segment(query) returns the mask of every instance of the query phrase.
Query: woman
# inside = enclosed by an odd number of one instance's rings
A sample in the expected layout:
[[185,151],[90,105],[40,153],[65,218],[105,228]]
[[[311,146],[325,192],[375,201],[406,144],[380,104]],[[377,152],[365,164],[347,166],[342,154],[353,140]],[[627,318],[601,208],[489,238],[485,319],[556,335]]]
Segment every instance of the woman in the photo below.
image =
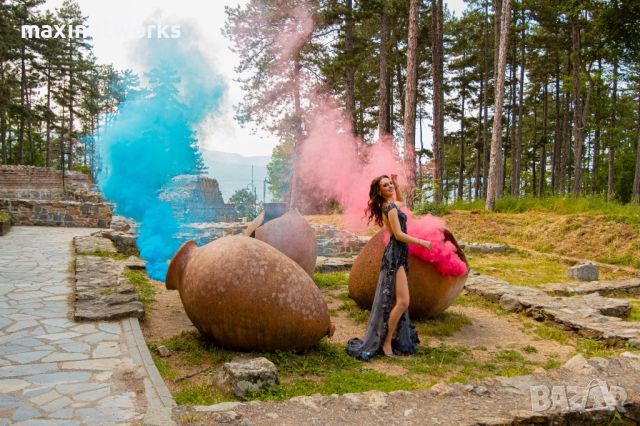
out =
[[369,224],[373,219],[377,225],[386,227],[391,236],[385,249],[373,304],[364,340],[354,338],[349,340],[346,351],[350,355],[363,360],[368,360],[380,352],[389,357],[395,357],[394,351],[405,354],[414,354],[419,342],[416,331],[409,318],[408,309],[410,299],[407,280],[408,266],[408,243],[420,244],[428,249],[432,248],[430,242],[412,237],[406,233],[406,216],[398,207],[403,205],[403,198],[398,188],[396,174],[390,179],[386,174],[373,179],[370,187],[368,207],[365,212],[368,216]]

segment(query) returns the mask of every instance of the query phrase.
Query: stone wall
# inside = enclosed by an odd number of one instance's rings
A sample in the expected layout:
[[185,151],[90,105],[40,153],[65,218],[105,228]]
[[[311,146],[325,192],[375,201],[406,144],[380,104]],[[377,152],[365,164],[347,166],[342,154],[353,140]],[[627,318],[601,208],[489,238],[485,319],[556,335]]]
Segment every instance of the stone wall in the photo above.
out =
[[229,222],[237,220],[237,214],[233,204],[225,204],[217,180],[205,176],[191,175],[181,175],[173,178],[169,184],[164,187],[160,194],[160,199],[168,202],[172,207],[176,219],[182,223],[190,223]]
[[60,200],[40,200],[18,199],[0,199],[0,210],[9,212],[15,225],[59,226],[70,227],[92,227],[102,228],[109,227],[112,215],[112,206],[107,203],[96,203]]
[[105,202],[101,195],[87,176],[79,172],[65,171],[64,186],[60,170],[30,166],[12,166],[2,165],[0,169],[0,210],[8,212],[12,217],[13,222],[18,225],[31,225],[81,227],[108,227],[111,221],[112,205]]
[[349,231],[326,224],[312,224],[317,236],[318,252],[318,256],[329,257],[346,257],[357,256],[367,242],[371,237],[359,236]]
[[[317,241],[317,255],[323,257],[352,257],[357,256],[370,237],[366,236],[359,236],[348,231],[326,224],[311,224],[316,233]],[[223,222],[217,223],[202,223],[194,224],[184,233],[178,236],[181,239],[194,239],[199,246],[225,236],[242,234],[248,225],[248,223],[236,222],[227,223]]]
[[40,167],[17,165],[0,165],[0,198],[58,200],[72,198],[78,201],[90,201],[85,198],[94,198],[93,201],[99,201],[93,197],[97,194],[92,190],[93,184],[84,173],[72,171],[65,171],[64,188],[60,170]]

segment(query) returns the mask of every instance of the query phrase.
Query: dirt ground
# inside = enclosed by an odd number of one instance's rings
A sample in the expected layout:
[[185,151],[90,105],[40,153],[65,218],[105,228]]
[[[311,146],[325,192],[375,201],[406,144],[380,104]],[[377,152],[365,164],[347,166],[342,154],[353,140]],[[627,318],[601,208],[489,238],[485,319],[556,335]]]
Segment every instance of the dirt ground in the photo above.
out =
[[195,328],[189,319],[184,310],[178,290],[167,290],[163,282],[151,281],[156,290],[155,301],[150,310],[147,310],[144,320],[141,325],[142,330],[145,337],[148,342],[158,342],[180,334],[184,331],[193,331]]
[[[528,346],[536,348],[537,352],[522,354],[528,359],[535,362],[544,362],[549,356],[556,356],[561,362],[567,359],[575,352],[575,348],[552,341],[540,339],[526,330],[519,318],[508,316],[499,316],[490,310],[476,307],[452,306],[448,311],[466,315],[472,323],[464,326],[451,337],[436,337],[420,336],[422,344],[437,346],[441,344],[456,345],[472,348],[483,348],[482,352],[476,350],[477,356],[490,358],[491,354],[507,349],[520,350]],[[142,329],[147,340],[155,343],[168,339],[185,331],[196,330],[185,313],[178,291],[166,290],[162,283],[154,282],[157,290],[156,301],[151,309],[146,315]],[[347,316],[346,311],[337,309],[345,302],[337,298],[345,289],[334,289],[332,290],[323,290],[329,309],[334,311],[330,320],[336,327],[336,331],[329,341],[335,344],[345,345],[350,338],[364,336],[366,324],[357,324]],[[401,375],[405,372],[402,367],[387,363],[374,361],[369,366],[383,373],[393,375]]]

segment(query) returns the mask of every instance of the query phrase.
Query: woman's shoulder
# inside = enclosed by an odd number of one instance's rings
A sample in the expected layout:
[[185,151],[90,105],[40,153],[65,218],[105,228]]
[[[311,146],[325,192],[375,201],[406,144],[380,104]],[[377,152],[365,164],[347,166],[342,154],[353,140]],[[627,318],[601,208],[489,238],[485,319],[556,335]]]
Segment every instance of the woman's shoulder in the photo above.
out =
[[383,211],[387,214],[392,210],[395,208],[398,208],[397,202],[391,202],[389,203],[385,203],[383,206]]

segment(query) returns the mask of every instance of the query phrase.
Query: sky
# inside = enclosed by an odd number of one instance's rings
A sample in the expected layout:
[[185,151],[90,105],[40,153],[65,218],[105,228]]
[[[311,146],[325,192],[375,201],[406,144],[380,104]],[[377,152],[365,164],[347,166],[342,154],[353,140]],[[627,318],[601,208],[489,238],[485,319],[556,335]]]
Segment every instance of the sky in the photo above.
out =
[[[273,148],[277,142],[276,138],[265,132],[253,133],[250,127],[242,128],[234,119],[234,106],[242,100],[242,92],[238,83],[234,81],[235,76],[234,69],[238,62],[238,58],[230,49],[230,43],[222,34],[225,18],[224,7],[244,4],[247,1],[231,0],[79,0],[78,2],[84,15],[88,17],[88,21],[94,45],[94,53],[101,64],[112,64],[118,69],[123,70],[129,68],[140,74],[144,72],[133,48],[134,44],[139,37],[136,33],[140,31],[150,22],[156,22],[170,27],[181,22],[187,22],[196,29],[197,37],[194,41],[202,50],[218,72],[228,89],[224,98],[221,113],[211,114],[202,122],[198,131],[199,144],[202,149],[235,153],[245,156],[270,156]],[[460,15],[465,6],[462,0],[444,0],[445,5],[456,15]],[[60,7],[63,0],[48,0],[43,8],[52,9]]]

